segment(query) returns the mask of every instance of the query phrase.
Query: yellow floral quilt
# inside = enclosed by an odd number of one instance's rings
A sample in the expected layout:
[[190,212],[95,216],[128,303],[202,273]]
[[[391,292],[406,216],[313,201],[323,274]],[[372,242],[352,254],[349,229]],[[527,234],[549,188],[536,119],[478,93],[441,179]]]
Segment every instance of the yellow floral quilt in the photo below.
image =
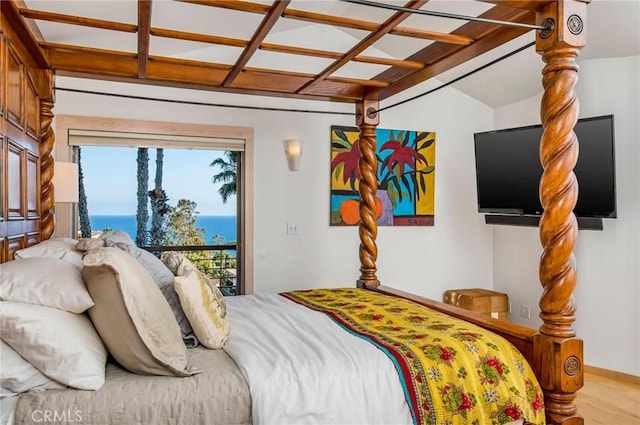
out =
[[410,301],[356,288],[341,288],[286,292],[281,295],[304,306],[327,314],[338,324],[349,332],[372,343],[384,352],[394,362],[405,392],[405,397],[416,425],[428,424],[439,425],[484,425],[503,424],[520,419],[535,424],[545,424],[542,392],[530,367],[519,351],[503,338],[477,326],[440,313]]

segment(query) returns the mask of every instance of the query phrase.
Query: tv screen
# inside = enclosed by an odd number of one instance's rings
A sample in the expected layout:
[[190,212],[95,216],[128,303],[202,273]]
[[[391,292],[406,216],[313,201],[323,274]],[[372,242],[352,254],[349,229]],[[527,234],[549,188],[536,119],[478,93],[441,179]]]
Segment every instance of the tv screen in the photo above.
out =
[[[539,158],[539,145],[542,134],[542,126],[536,125],[474,134],[478,203],[479,212],[520,214],[525,215],[541,215],[542,209],[539,198],[539,181],[543,170]],[[579,157],[574,172],[578,180],[579,196],[573,213],[578,217],[616,218],[616,213],[613,115],[580,119],[574,129],[579,141]]]

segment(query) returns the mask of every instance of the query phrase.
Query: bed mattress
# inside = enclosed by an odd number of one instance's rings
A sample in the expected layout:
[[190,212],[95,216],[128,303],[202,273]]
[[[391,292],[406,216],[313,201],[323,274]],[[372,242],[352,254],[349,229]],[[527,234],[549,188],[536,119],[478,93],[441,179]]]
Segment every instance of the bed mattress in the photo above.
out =
[[191,364],[204,372],[188,378],[134,375],[114,364],[108,364],[106,384],[98,391],[68,390],[51,390],[35,393],[26,393],[20,396],[15,412],[14,424],[42,424],[46,414],[57,422],[109,425],[136,425],[141,424],[176,425],[226,424],[251,425],[251,400],[246,381],[234,362],[223,350],[214,350],[198,347],[187,351]]

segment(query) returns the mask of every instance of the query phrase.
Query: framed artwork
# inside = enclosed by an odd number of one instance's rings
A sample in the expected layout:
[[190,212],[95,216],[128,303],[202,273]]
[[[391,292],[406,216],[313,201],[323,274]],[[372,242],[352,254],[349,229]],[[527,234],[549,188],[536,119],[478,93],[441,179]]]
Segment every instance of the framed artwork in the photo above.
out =
[[[404,130],[376,129],[376,155],[378,159],[378,190],[376,194],[376,204],[378,211],[377,224],[381,226],[434,226],[435,150],[436,132]],[[358,144],[359,132],[358,127],[331,126],[331,147],[330,224],[334,226],[359,225],[359,196],[358,187],[360,176],[359,165],[360,152]]]

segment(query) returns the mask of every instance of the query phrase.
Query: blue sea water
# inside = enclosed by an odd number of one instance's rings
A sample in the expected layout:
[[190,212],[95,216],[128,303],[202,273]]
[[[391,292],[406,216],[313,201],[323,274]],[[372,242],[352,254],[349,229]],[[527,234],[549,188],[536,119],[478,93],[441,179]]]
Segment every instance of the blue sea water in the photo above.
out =
[[[213,237],[217,234],[225,238],[226,243],[232,243],[236,241],[236,216],[202,216],[198,215],[196,218],[196,227],[205,229],[204,239],[207,244],[213,244]],[[95,231],[101,231],[108,228],[125,231],[135,241],[137,224],[135,215],[90,215],[91,229]]]

